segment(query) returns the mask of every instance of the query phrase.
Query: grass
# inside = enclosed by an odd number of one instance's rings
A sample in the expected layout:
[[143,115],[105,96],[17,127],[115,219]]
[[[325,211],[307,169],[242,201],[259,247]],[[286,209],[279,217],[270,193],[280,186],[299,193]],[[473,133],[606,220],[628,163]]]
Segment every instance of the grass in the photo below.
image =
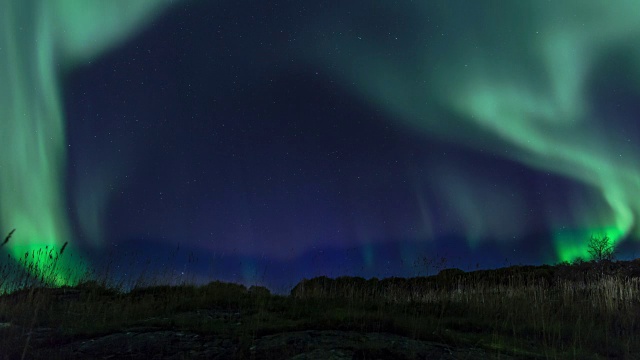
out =
[[9,358],[27,357],[33,349],[29,333],[35,329],[52,328],[57,334],[53,342],[62,343],[137,327],[180,330],[225,336],[239,342],[241,351],[248,351],[253,340],[260,336],[295,330],[322,329],[393,333],[416,339],[435,341],[452,346],[472,346],[524,358],[559,359],[582,359],[631,358],[640,352],[640,260],[612,262],[608,261],[536,266],[515,266],[499,269],[468,272],[447,268],[434,277],[371,279],[348,277],[333,279],[325,277],[303,280],[294,287],[289,296],[271,295],[267,289],[215,281],[203,286],[189,284],[163,285],[138,276],[129,292],[122,289],[123,279],[113,281],[94,272],[79,274],[73,286],[51,287],[46,277],[55,266],[55,261],[44,267],[35,267],[26,257],[22,262],[9,259],[0,268],[0,278],[6,291],[0,298],[0,323],[4,324],[0,338],[0,349],[12,349]]

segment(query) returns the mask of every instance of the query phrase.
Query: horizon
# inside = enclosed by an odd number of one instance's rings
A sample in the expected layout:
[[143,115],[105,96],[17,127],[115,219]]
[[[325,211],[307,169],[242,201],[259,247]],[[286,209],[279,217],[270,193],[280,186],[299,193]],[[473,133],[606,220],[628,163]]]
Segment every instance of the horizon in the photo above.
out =
[[[560,266],[563,261],[535,261],[536,254],[514,251],[505,251],[496,244],[483,243],[480,249],[466,249],[468,254],[482,254],[490,256],[488,262],[472,262],[472,258],[465,258],[462,252],[457,253],[458,257],[451,257],[446,248],[427,248],[426,244],[415,243],[413,249],[421,249],[414,252],[409,259],[400,255],[392,242],[381,242],[370,247],[371,253],[377,260],[367,267],[367,260],[358,248],[321,248],[310,250],[292,260],[281,261],[256,257],[241,257],[235,254],[216,253],[201,257],[195,253],[194,249],[177,242],[164,243],[152,240],[135,242],[138,246],[121,251],[116,245],[99,258],[84,258],[92,265],[86,267],[88,276],[78,273],[74,276],[80,283],[94,280],[125,292],[137,287],[169,285],[173,286],[184,285],[202,286],[217,281],[240,284],[248,288],[252,286],[264,286],[277,295],[287,295],[300,281],[321,277],[335,279],[339,277],[360,277],[365,279],[408,278],[436,276],[443,269],[459,269],[465,272],[502,269],[514,266]],[[630,257],[614,254],[613,262],[632,261],[639,258],[633,252]],[[466,243],[464,238],[447,237],[448,241],[457,241],[458,246]],[[65,252],[60,258],[75,256],[73,252]],[[582,258],[586,263],[593,260],[589,258]],[[379,263],[385,263],[384,267],[374,266]],[[538,233],[530,238],[540,238]],[[74,282],[67,284],[74,286]]]

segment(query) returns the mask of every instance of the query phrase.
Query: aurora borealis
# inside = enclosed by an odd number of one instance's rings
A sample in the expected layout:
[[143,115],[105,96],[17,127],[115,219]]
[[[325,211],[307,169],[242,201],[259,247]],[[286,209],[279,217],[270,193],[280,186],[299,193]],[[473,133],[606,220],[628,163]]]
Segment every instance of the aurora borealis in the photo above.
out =
[[593,233],[606,233],[616,240],[620,257],[632,257],[637,246],[640,181],[638,160],[640,103],[640,25],[637,20],[640,3],[633,1],[568,0],[563,2],[523,1],[352,1],[348,2],[294,1],[266,4],[244,1],[168,1],[0,0],[0,231],[17,228],[9,248],[15,257],[42,246],[60,246],[66,241],[90,263],[114,251],[157,255],[180,247],[180,255],[161,265],[179,273],[192,270],[197,276],[290,285],[301,278],[320,275],[405,276],[416,274],[416,262],[423,257],[447,256],[451,266],[499,266],[505,261],[539,263],[586,257],[586,241]]
[[[60,248],[71,236],[65,206],[64,186],[67,147],[64,118],[60,95],[60,75],[75,64],[86,62],[135,29],[162,1],[114,1],[110,2],[65,0],[47,1],[21,1],[3,0],[0,4],[0,77],[2,84],[0,91],[0,132],[1,136],[0,175],[0,222],[3,228],[14,227],[20,229],[20,240],[10,246],[12,253],[19,258],[24,254],[50,246]],[[61,275],[59,282],[64,282],[65,275]]]

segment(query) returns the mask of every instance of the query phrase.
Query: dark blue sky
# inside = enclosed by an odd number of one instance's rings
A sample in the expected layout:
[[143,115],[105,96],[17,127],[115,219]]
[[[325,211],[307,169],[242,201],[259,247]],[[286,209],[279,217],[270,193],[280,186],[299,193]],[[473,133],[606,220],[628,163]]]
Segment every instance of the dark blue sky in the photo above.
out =
[[[523,24],[514,19],[529,18],[518,5],[511,9],[511,21],[498,20],[485,31],[477,28],[500,13],[473,14],[462,2],[444,6],[399,5],[353,6],[319,2],[203,2],[177,4],[140,33],[103,56],[81,65],[62,78],[69,147],[67,190],[72,223],[82,248],[94,262],[109,252],[151,258],[159,271],[185,272],[203,281],[216,279],[265,284],[277,290],[292,286],[302,278],[322,275],[411,276],[427,272],[422,259],[447,257],[447,265],[470,269],[522,263],[537,264],[576,256],[558,243],[564,240],[573,246],[587,233],[614,229],[617,241],[626,223],[615,199],[599,185],[618,186],[627,192],[637,184],[618,175],[599,184],[584,162],[611,155],[596,145],[594,154],[584,153],[582,142],[554,145],[565,129],[541,139],[547,128],[532,128],[531,141],[544,145],[526,147],[527,133],[514,129],[521,113],[546,125],[542,100],[533,111],[527,104],[527,93],[505,83],[505,78],[525,88],[562,87],[542,55],[518,43],[536,29],[562,32],[533,15]],[[607,128],[607,143],[637,128],[639,84],[625,77],[633,63],[618,53],[622,71],[603,64],[589,68],[581,95],[596,102],[585,108],[588,114],[613,114],[622,120]],[[494,109],[487,105],[476,108],[464,85],[494,92],[483,98],[484,104],[505,102],[491,126],[481,118]],[[586,139],[605,127],[594,120],[581,125]],[[467,64],[487,67],[474,76],[463,73]],[[619,94],[598,93],[608,85]],[[636,149],[634,137],[622,152]],[[626,255],[638,244],[626,242]],[[574,104],[558,93],[556,101]],[[459,63],[461,68],[455,71],[446,66]]]

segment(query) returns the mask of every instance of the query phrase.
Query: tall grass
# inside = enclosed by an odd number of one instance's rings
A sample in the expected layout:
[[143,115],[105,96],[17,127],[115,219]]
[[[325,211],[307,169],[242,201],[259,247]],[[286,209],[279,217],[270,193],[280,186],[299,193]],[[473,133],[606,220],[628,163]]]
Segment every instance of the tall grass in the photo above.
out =
[[[428,278],[369,280],[345,277],[336,279],[318,278],[301,282],[291,293],[297,299],[340,299],[357,304],[375,303],[408,307],[408,313],[430,319],[437,324],[436,328],[425,326],[431,331],[455,330],[467,333],[492,334],[491,340],[483,339],[486,346],[504,349],[511,347],[512,353],[527,349],[537,348],[546,358],[556,358],[592,356],[631,358],[640,354],[640,277],[599,271],[596,263],[592,269],[579,269],[564,265],[535,269],[539,273],[522,270],[495,272],[491,275],[486,272],[464,273],[451,276],[446,273]],[[568,271],[581,272],[572,276],[581,280],[570,280],[560,276]],[[628,266],[638,266],[637,260]],[[420,325],[415,326],[419,334]]]

